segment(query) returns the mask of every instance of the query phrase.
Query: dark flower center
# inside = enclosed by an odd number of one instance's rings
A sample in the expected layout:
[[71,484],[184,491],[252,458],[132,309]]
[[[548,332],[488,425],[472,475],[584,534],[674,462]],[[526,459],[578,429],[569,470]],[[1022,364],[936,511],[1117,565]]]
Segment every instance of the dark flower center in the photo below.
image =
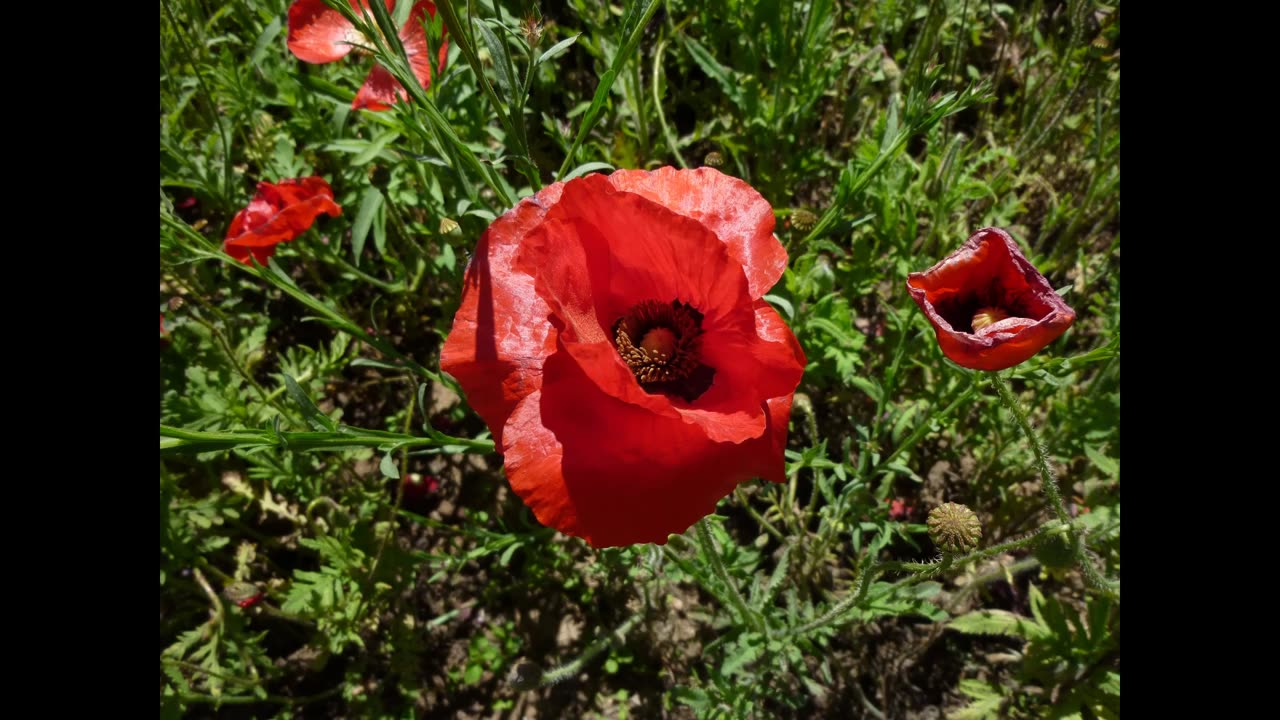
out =
[[643,389],[650,394],[674,395],[691,402],[710,387],[715,370],[700,363],[701,322],[704,316],[692,307],[677,300],[667,303],[655,300],[646,300],[634,306],[614,324],[615,346],[620,356],[631,369]]
[[972,290],[937,301],[934,306],[955,331],[976,334],[984,328],[1007,318],[1022,318],[1037,319],[1037,315],[1028,309],[1018,294],[1006,290],[999,280],[993,280],[989,286],[980,290]]

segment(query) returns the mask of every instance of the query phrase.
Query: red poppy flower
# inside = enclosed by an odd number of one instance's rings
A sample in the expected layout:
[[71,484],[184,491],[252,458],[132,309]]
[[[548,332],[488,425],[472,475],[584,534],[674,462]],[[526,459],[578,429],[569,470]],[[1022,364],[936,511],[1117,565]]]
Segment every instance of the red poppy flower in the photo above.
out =
[[1040,272],[1026,259],[1010,234],[998,228],[985,228],[976,233],[951,255],[925,272],[909,274],[907,282],[908,291],[933,326],[940,346],[946,356],[963,367],[979,370],[996,371],[1014,366],[1028,359],[1063,333],[1074,321],[1075,315]]
[[251,202],[233,218],[222,247],[229,255],[247,264],[251,256],[263,264],[274,254],[276,245],[281,242],[291,241],[311,226],[322,212],[334,217],[341,215],[341,208],[334,201],[332,189],[322,177],[314,176],[298,179],[286,179],[277,184],[261,181]]
[[784,481],[783,453],[792,398],[806,359],[791,330],[762,296],[786,269],[786,252],[772,234],[775,219],[768,202],[746,183],[709,168],[682,170],[663,168],[653,172],[625,170],[551,185],[496,220],[481,237],[466,275],[462,302],[442,352],[441,368],[458,378],[471,404],[489,426],[504,456],[509,482],[542,523],[601,547],[665,541],[710,512],[739,483],[754,477]]
[[[355,45],[372,45],[370,41],[337,11],[330,8],[321,0],[296,0],[288,10],[288,46],[291,52],[304,62],[320,64],[336,61],[347,55]],[[398,33],[415,76],[424,89],[430,88],[432,72],[430,55],[424,21],[435,17],[436,6],[428,0],[419,0],[410,10],[409,18]],[[407,100],[408,94],[400,83],[383,66],[375,64],[353,101],[352,109],[385,110],[398,101]],[[439,49],[437,72],[443,72],[448,54],[448,41],[443,40]],[[367,0],[350,0],[352,8],[371,17]],[[394,0],[387,0],[388,9],[394,9]]]
[[905,500],[900,498],[885,501],[890,504],[889,519],[897,521],[903,521],[909,518],[914,510],[914,506],[907,504]]

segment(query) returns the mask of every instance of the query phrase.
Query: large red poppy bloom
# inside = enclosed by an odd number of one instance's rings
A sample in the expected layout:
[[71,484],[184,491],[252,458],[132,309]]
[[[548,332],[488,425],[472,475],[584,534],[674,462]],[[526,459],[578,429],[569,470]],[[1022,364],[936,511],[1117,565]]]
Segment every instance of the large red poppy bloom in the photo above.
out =
[[682,170],[663,168],[653,172],[626,170],[553,184],[501,216],[482,236],[466,274],[462,302],[442,352],[441,368],[458,378],[471,404],[489,426],[504,456],[509,482],[542,523],[601,547],[665,541],[710,512],[739,483],[754,477],[784,481],[783,453],[792,398],[806,359],[791,330],[762,296],[785,270],[787,254],[772,233],[775,218],[767,201],[746,183],[709,168]]
[[979,230],[951,255],[928,270],[908,275],[907,289],[933,326],[940,346],[946,356],[963,367],[980,370],[995,371],[1012,367],[1028,359],[1063,333],[1075,320],[1075,313],[1054,290],[1046,279],[1025,257],[1011,236],[1003,230],[995,227]]
[[[304,62],[320,64],[336,61],[347,55],[356,44],[368,46],[371,42],[337,11],[330,8],[321,0],[295,0],[288,10],[288,46],[291,52]],[[428,0],[419,0],[411,9],[408,19],[398,33],[415,76],[424,89],[430,88],[432,71],[428,41],[423,22],[435,16],[436,6]],[[375,64],[353,101],[352,109],[385,110],[398,101],[407,100],[408,95],[403,86],[381,65]],[[448,52],[448,43],[445,39],[439,47],[437,72],[443,72]],[[352,8],[371,17],[367,0],[350,0]],[[395,0],[386,0],[389,10],[394,8]]]
[[274,254],[276,245],[281,242],[291,241],[311,226],[322,212],[334,217],[341,215],[341,208],[334,201],[332,189],[322,177],[314,176],[296,179],[285,179],[276,184],[261,181],[251,202],[233,218],[222,247],[228,254],[249,265],[251,256],[263,264]]

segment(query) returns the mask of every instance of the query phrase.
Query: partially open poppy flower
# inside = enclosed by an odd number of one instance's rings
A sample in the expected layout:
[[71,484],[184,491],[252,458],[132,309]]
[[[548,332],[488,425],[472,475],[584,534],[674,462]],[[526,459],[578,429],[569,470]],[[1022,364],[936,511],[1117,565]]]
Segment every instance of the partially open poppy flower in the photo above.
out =
[[489,426],[503,455],[510,484],[542,523],[601,547],[665,541],[710,512],[738,483],[756,477],[784,481],[783,454],[792,399],[806,359],[790,328],[762,297],[786,269],[786,252],[773,235],[774,217],[768,202],[746,183],[709,168],[682,171],[664,167],[654,172],[626,170],[553,184],[497,219],[480,239],[466,275],[461,305],[442,352],[441,367],[459,380],[471,405]]
[[332,189],[322,177],[314,176],[297,179],[286,179],[277,184],[260,182],[250,203],[233,218],[222,247],[228,254],[249,265],[251,256],[263,264],[272,256],[278,243],[292,240],[310,227],[322,212],[337,218],[341,213],[341,208],[334,201]]
[[1062,334],[1074,321],[1075,313],[1054,290],[1046,279],[1025,257],[1010,235],[1000,228],[985,228],[977,232],[952,254],[928,270],[908,275],[907,289],[933,326],[942,351],[951,360],[966,368],[990,371],[1002,370],[1024,362]]
[[[330,8],[321,0],[295,0],[288,10],[288,46],[291,52],[304,62],[320,64],[336,61],[347,55],[355,45],[372,45],[370,41],[337,11]],[[430,88],[432,73],[431,60],[424,22],[435,17],[436,6],[428,0],[421,0],[412,6],[408,19],[398,33],[415,76],[424,89]],[[385,67],[375,64],[353,100],[352,108],[382,111],[399,101],[408,99],[407,92]],[[445,39],[438,50],[437,72],[443,72],[448,52],[448,43]],[[367,0],[350,0],[352,8],[372,19]],[[388,9],[394,9],[394,0],[386,0]]]

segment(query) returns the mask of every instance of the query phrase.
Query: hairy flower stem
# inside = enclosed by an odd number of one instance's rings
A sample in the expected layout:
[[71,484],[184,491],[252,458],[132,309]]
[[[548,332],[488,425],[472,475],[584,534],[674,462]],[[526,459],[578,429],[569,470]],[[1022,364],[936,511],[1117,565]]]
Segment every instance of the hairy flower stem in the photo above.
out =
[[764,632],[764,626],[760,617],[750,610],[737,587],[730,577],[711,535],[706,518],[695,523],[696,535],[704,555],[708,558],[714,572],[721,583],[727,590],[729,599],[735,610],[745,623],[758,632]]
[[615,643],[622,643],[629,632],[644,616],[643,610],[630,617],[614,630],[599,637],[588,646],[579,657],[559,667],[543,672],[539,681],[539,685],[544,686],[555,684],[568,679],[580,672],[584,666],[592,660],[604,650]]
[[[1027,415],[1006,381],[998,372],[989,372],[989,377],[999,396],[1011,413],[1033,451],[1045,494],[1051,508],[1062,525],[1071,525],[1071,519],[1063,502],[1054,471],[1048,457],[1047,448],[1040,440]],[[1084,536],[1079,530],[1071,532],[1075,537],[1075,556],[1087,581],[1097,589],[1114,598],[1119,599],[1119,583],[1103,577],[1093,565],[1088,555]]]
[[895,582],[893,587],[901,587],[932,578],[948,570],[964,568],[972,563],[1016,549],[1032,546],[1053,536],[1072,532],[1073,526],[1052,521],[1027,536],[962,555],[950,554],[935,562],[902,562],[890,561],[878,563],[867,562],[849,594],[820,617],[803,625],[785,632],[786,637],[800,636],[826,626],[837,627],[848,621],[847,612],[864,602],[871,583],[882,573],[894,571],[906,571],[912,574]]
[[846,597],[817,619],[786,632],[785,637],[793,637],[807,634],[817,629],[830,625],[836,625],[838,620],[852,608],[856,606],[864,600],[868,590],[875,577],[882,571],[882,566],[869,560],[864,562],[862,571],[859,575],[853,590]]
[[435,437],[417,437],[404,434],[340,426],[337,432],[279,432],[273,429],[215,432],[197,431],[159,425],[160,454],[207,452],[240,448],[277,446],[297,451],[320,450],[345,450],[360,447],[403,449],[449,447],[451,452],[476,453],[482,454],[494,452],[493,441],[450,437],[439,434]]

